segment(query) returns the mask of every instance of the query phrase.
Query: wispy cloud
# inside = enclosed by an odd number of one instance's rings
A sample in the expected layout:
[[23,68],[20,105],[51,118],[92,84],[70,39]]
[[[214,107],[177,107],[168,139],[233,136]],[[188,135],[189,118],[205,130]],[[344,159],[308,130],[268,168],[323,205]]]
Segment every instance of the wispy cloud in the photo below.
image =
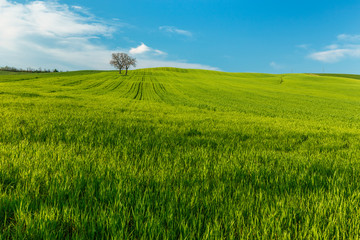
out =
[[353,56],[354,57],[360,57],[360,49],[335,49],[331,50],[323,51],[312,53],[309,57],[315,60],[323,62],[332,63],[337,62],[344,58]]
[[173,26],[161,26],[160,25],[159,30],[169,33],[181,35],[189,37],[192,37],[193,34],[189,31],[180,29]]
[[341,34],[337,36],[337,39],[341,41],[356,42],[360,42],[360,35],[343,34],[342,34]]
[[338,43],[325,46],[323,51],[318,51],[310,54],[308,57],[314,60],[329,63],[333,63],[348,58],[360,58],[360,35],[341,34],[337,36],[337,42]]
[[279,70],[284,68],[284,66],[273,61],[268,64],[274,69],[277,70]]
[[83,7],[74,5],[74,6],[71,7],[74,9],[79,10],[83,10]]
[[327,46],[324,48],[331,50],[335,50],[339,48],[339,45],[337,44],[332,44]]
[[108,52],[106,47],[92,43],[92,39],[102,37],[111,36],[114,30],[111,26],[104,24],[90,16],[86,16],[75,11],[81,8],[78,6],[74,8],[67,5],[54,2],[35,1],[24,4],[17,3],[4,0],[0,0],[0,55],[2,56],[0,60],[0,65],[10,65],[22,67],[61,67],[67,69],[90,68],[94,68],[94,59],[101,59],[99,52],[103,53]]
[[219,68],[201,64],[194,63],[190,63],[178,61],[167,61],[163,60],[145,59],[138,59],[138,62],[137,67],[142,68],[164,67],[175,67],[179,68],[198,69],[213,70],[220,71],[220,69]]
[[301,45],[297,45],[296,47],[307,50],[308,48],[309,50],[310,45],[308,44],[299,44]]
[[95,69],[110,69],[109,61],[112,52],[127,52],[135,55],[138,59],[138,67],[158,67],[165,66],[195,68],[215,69],[209,66],[198,64],[187,63],[183,61],[171,60],[167,60],[167,55],[164,51],[147,46],[143,43],[136,47],[129,49],[122,47],[111,49],[101,43],[104,38],[111,37],[114,32],[119,30],[123,25],[109,23],[98,19],[87,10],[80,6],[71,6],[66,4],[62,4],[57,1],[26,1],[26,3],[18,3],[6,0],[0,0],[0,66],[7,65],[24,68],[29,67],[36,68],[40,67],[47,68],[56,68],[64,70]]

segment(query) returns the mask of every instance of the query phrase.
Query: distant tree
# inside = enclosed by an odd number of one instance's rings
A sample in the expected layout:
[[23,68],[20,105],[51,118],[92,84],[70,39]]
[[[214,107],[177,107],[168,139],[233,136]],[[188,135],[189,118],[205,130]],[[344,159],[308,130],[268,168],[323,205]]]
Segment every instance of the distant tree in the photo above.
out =
[[[4,71],[17,72],[21,72],[38,73],[49,73],[52,71],[49,69],[44,69],[46,68],[42,69],[41,67],[37,70],[29,67],[26,69],[19,68],[6,66],[4,67],[0,67],[0,71]],[[58,72],[59,71],[55,69],[54,72]]]
[[136,67],[136,58],[131,57],[127,55],[127,56],[124,63],[126,71],[125,75],[127,75],[127,74],[129,67],[134,66],[132,67]]
[[128,69],[132,66],[136,67],[136,59],[129,56],[128,54],[124,53],[112,53],[112,58],[110,62],[111,65],[118,69],[119,69],[119,74],[121,74],[121,70],[124,69],[126,69],[126,71],[125,75],[127,75]]
[[112,58],[110,62],[111,65],[118,69],[119,69],[119,74],[121,74],[121,70],[125,67],[125,61],[128,56],[126,53],[112,53]]

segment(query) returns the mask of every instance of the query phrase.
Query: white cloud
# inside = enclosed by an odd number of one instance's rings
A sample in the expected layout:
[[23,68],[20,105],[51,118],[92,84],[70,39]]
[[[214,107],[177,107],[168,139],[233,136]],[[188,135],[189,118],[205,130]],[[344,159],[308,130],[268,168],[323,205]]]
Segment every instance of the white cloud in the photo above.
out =
[[92,39],[110,35],[115,30],[111,27],[100,23],[91,17],[78,14],[72,11],[68,5],[51,2],[35,1],[24,4],[17,3],[4,0],[0,0],[0,56],[0,65],[9,65],[26,68],[27,67],[36,67],[57,68],[62,67],[66,70],[71,69],[81,69],[95,67],[91,62],[90,57],[97,60],[99,52],[106,53],[109,51],[103,46],[99,46],[92,43]]
[[7,1],[5,0],[0,0],[0,6],[4,6],[7,5]]
[[347,58],[360,58],[360,44],[349,44],[349,42],[360,42],[360,35],[355,35],[341,34],[337,36],[337,44],[333,44],[323,47],[327,50],[322,51],[318,51],[311,54],[308,57],[314,60],[328,63],[332,63],[340,61]]
[[152,49],[144,44],[145,43],[141,43],[141,45],[135,48],[131,48],[129,52],[131,54],[142,54],[152,51]]
[[359,42],[360,40],[360,35],[355,35],[345,34],[341,34],[337,36],[337,39],[341,41],[355,42]]
[[109,62],[112,52],[128,52],[137,56],[139,67],[159,67],[164,66],[194,68],[215,69],[205,65],[188,63],[181,61],[168,61],[164,58],[168,55],[160,50],[149,47],[142,43],[140,46],[130,49],[119,48],[115,50],[111,49],[100,43],[102,38],[109,37],[116,30],[114,26],[98,20],[80,6],[71,6],[54,1],[28,1],[25,3],[18,3],[7,0],[0,0],[0,66],[8,65],[23,68],[29,67],[36,68],[40,67],[45,68],[57,68],[63,70],[96,69],[111,69]]
[[71,7],[74,9],[78,10],[82,10],[84,9],[80,6],[75,6],[75,5]]
[[152,49],[150,48],[143,43],[141,43],[141,45],[135,48],[131,48],[129,52],[131,54],[142,54],[150,51]]
[[348,49],[335,49],[331,50],[323,51],[313,53],[310,55],[309,56],[311,59],[323,62],[331,63],[333,62],[337,62],[347,56],[350,55],[351,51]]
[[158,55],[156,56],[162,55],[166,55],[168,54],[162,51],[157,49],[153,49],[149,47],[143,43],[140,43],[142,44],[135,48],[131,48],[129,51],[130,54],[139,55],[149,54],[154,55]]
[[159,29],[160,30],[170,33],[178,34],[181,35],[189,37],[192,37],[192,33],[190,31],[179,29],[173,26],[160,26]]

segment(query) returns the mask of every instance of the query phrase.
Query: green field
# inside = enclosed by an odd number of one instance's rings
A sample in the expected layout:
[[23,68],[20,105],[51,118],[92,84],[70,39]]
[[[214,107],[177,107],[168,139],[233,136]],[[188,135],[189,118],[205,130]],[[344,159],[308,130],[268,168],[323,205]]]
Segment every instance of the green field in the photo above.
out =
[[360,77],[355,75],[343,75],[228,73],[211,71],[168,68],[132,70],[127,77],[114,72],[86,71],[60,73],[24,74],[0,73],[0,239],[268,239],[360,239]]

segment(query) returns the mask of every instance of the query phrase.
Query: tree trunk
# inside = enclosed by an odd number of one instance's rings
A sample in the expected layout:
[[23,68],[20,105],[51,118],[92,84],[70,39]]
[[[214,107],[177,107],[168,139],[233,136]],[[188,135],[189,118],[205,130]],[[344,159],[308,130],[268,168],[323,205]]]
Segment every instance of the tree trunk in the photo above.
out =
[[127,75],[128,68],[126,68],[126,71],[125,75]]
[[122,71],[121,67],[119,70],[119,74],[121,74],[121,69]]

